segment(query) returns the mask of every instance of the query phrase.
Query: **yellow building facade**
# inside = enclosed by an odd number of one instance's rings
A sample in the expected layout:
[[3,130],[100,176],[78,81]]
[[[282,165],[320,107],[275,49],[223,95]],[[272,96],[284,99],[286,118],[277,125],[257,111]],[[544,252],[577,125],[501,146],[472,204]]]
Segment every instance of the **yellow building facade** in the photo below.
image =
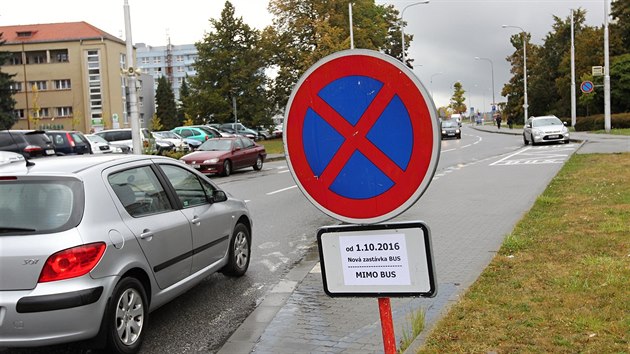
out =
[[126,78],[121,72],[126,66],[126,46],[125,42],[85,22],[8,26],[0,26],[1,40],[5,41],[0,50],[12,53],[9,61],[1,64],[3,73],[13,74],[15,107],[14,114],[20,118],[11,129],[50,129],[77,130],[88,133],[110,128],[129,127]]

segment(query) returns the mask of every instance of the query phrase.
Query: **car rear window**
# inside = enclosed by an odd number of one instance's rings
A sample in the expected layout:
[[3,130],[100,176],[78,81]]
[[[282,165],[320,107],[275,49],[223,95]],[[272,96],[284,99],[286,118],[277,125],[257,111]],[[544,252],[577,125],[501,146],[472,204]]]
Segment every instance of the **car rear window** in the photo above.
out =
[[45,134],[43,133],[25,133],[24,136],[28,142],[29,144],[36,145],[44,147],[52,143],[51,139]]
[[63,231],[76,226],[82,217],[83,203],[84,197],[82,183],[76,179],[66,178],[61,179],[53,178],[14,178],[4,176],[0,182],[0,236],[4,235],[37,234]]

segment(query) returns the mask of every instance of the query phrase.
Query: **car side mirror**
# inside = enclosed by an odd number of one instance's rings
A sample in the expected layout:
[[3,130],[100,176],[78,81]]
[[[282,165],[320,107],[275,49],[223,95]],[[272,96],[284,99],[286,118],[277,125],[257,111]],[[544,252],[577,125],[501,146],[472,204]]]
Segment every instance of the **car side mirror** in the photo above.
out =
[[211,198],[212,199],[211,202],[215,203],[228,201],[227,200],[227,196],[225,192],[221,190],[215,190]]

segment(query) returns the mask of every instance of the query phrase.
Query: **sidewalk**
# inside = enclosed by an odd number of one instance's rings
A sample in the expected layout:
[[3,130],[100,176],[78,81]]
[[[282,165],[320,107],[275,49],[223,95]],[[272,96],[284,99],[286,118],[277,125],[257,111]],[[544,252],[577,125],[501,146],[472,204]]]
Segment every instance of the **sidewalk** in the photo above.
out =
[[[313,250],[279,282],[233,334],[218,352],[222,354],[249,353],[382,353],[383,349],[377,298],[331,298],[324,293],[317,249]],[[449,221],[438,211],[446,206],[447,200],[432,200],[430,191],[424,198],[424,205],[433,205],[423,210],[422,215],[434,223],[449,225],[446,229],[431,226],[433,235],[468,235],[462,239],[452,240],[441,246],[434,242],[434,257],[440,263],[450,263],[436,266],[448,270],[438,275],[439,281],[437,296],[433,298],[392,298],[391,303],[397,344],[402,338],[404,332],[410,333],[409,314],[422,308],[425,313],[425,329],[411,346],[408,352],[413,352],[424,340],[430,329],[447,309],[476,278],[474,274],[481,272],[518,218],[496,222],[487,221],[496,219],[496,215],[468,215],[460,210],[453,210],[458,215],[464,215],[459,223],[465,230]],[[572,139],[583,141],[578,153],[603,153],[630,152],[630,137],[587,133],[572,133]],[[452,208],[470,210],[475,200],[484,200],[491,205],[497,201],[487,190],[470,191],[472,199]],[[504,128],[499,130],[494,126],[471,126],[475,130],[493,133],[521,135],[523,130]],[[479,164],[468,168],[466,173],[478,178],[485,172]],[[513,195],[495,197],[518,200],[519,188],[511,188]],[[525,201],[512,208],[527,210],[532,203]],[[469,275],[452,273],[456,269],[467,269]],[[282,155],[272,155],[268,159],[282,159]],[[449,267],[454,262],[459,263],[454,267]],[[457,251],[452,241],[458,245]]]

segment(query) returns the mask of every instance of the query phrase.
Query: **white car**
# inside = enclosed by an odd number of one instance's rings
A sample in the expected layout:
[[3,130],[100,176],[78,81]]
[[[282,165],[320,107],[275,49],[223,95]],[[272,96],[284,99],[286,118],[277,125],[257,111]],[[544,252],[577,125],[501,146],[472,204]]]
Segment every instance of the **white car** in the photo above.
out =
[[526,121],[523,132],[523,140],[525,145],[529,145],[530,141],[533,145],[549,142],[558,142],[569,143],[570,134],[565,122],[563,123],[558,117],[551,115],[549,116],[545,116],[531,117]]
[[94,154],[113,153],[129,153],[130,149],[125,145],[111,144],[99,135],[91,134],[86,134],[85,136],[91,144],[92,150]]
[[175,147],[176,151],[187,152],[191,149],[189,145],[182,137],[171,131],[155,131],[151,133],[157,141],[162,140],[168,141],[172,143]]

